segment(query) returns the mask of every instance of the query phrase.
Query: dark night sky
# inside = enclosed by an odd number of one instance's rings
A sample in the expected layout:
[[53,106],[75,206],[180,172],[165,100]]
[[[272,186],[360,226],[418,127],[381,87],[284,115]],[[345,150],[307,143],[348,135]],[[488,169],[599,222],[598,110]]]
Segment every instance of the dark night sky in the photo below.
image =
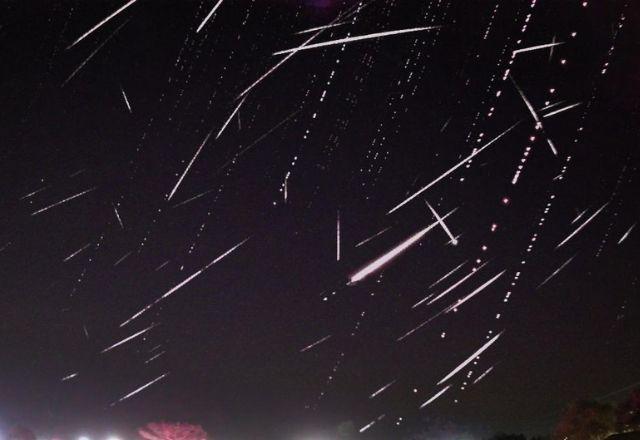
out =
[[[307,432],[333,433],[339,423],[351,420],[358,429],[385,414],[362,438],[401,438],[447,425],[478,436],[499,430],[530,433],[549,432],[565,403],[582,397],[599,398],[639,380],[638,230],[617,243],[638,218],[638,23],[640,7],[625,1],[443,1],[375,0],[225,1],[198,34],[197,29],[216,1],[139,0],[72,47],[77,38],[126,2],[122,1],[7,1],[0,6],[1,75],[0,318],[0,429],[21,422],[43,436],[116,431],[127,433],[147,422],[162,419],[200,423],[216,438],[287,438]],[[322,31],[313,43],[389,30],[440,25],[438,29],[300,51],[252,90],[220,136],[213,139],[241,101],[237,96],[283,57],[271,53],[301,45],[310,35],[295,32],[331,22],[341,13],[345,24]],[[444,222],[461,241],[454,247],[440,225],[390,263],[361,282],[346,285],[351,275],[435,220],[424,201],[442,215],[458,207]],[[392,214],[389,210],[517,122],[516,127],[464,165]],[[247,237],[248,241],[125,327],[119,324]],[[503,276],[457,310],[440,316],[400,342],[397,338],[504,270]],[[442,388],[439,380],[500,331],[500,340],[446,383],[448,391],[424,409],[418,407]],[[487,265],[437,303],[411,307],[426,294],[437,294],[485,261]],[[506,68],[538,115],[580,101],[577,107],[544,119],[541,131],[506,73]],[[169,202],[167,197],[209,132],[213,133]],[[101,350],[154,323],[158,325],[145,334],[102,355]],[[563,45],[521,53],[510,63],[512,50],[554,41]],[[127,400],[109,405],[165,372],[168,376]],[[556,246],[608,202],[605,208],[562,247]],[[34,215],[37,210],[93,187],[93,191]],[[465,260],[463,268],[433,288],[427,287]],[[336,213],[340,213],[340,261],[336,261]],[[572,261],[542,287],[536,287],[572,256]],[[355,244],[385,228],[390,229],[360,247]],[[394,384],[371,400],[369,395],[392,380]],[[477,384],[471,383],[493,364],[495,369]],[[331,338],[301,353],[301,349],[330,334]],[[524,166],[516,185],[511,182],[519,163]]]

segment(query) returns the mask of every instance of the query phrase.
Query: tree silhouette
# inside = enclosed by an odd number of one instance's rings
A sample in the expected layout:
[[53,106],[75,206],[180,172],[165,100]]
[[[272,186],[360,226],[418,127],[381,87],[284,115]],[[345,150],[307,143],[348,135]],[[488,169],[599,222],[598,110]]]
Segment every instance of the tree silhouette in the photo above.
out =
[[14,426],[8,431],[7,436],[7,440],[37,440],[33,432],[27,428],[22,426]]
[[634,390],[628,398],[617,407],[616,411],[618,430],[621,432],[640,431],[640,388]]
[[560,440],[601,440],[616,432],[616,420],[614,410],[612,406],[608,404],[604,404],[592,401],[581,401],[572,404],[565,410],[554,432],[553,439]]
[[159,422],[155,423],[148,423],[144,428],[139,428],[138,432],[141,438],[145,440],[207,440],[208,438],[207,434],[200,425],[196,425],[181,423],[176,423]]

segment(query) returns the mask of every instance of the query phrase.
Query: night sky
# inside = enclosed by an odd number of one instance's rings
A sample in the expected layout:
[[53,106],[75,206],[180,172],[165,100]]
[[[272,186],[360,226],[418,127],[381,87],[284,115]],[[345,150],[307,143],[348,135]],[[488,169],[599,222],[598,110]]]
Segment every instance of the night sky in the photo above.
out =
[[[0,172],[0,430],[20,422],[44,437],[113,432],[128,434],[150,420],[198,422],[216,439],[295,439],[310,433],[334,436],[339,424],[351,421],[362,438],[403,439],[424,431],[436,439],[443,430],[471,440],[498,430],[529,433],[549,433],[566,403],[579,398],[620,399],[617,391],[640,380],[640,331],[638,198],[640,65],[639,7],[632,1],[278,0],[7,1],[0,6],[1,69]],[[307,44],[272,71],[287,55],[273,53]],[[312,44],[347,39],[316,48]]]

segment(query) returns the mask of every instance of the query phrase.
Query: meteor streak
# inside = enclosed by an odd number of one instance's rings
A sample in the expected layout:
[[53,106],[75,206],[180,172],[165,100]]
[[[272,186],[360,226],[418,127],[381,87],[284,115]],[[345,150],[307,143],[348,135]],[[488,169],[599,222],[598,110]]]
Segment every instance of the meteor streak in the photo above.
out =
[[300,350],[300,353],[307,351],[316,346],[324,342],[330,338],[331,338],[332,335],[328,335],[320,339],[305,347]]
[[306,50],[335,45],[343,44],[353,42],[390,36],[416,32],[441,28],[443,26],[429,26],[423,27],[412,28],[390,31],[379,32],[365,35],[349,37],[312,44],[299,46],[295,48],[288,49],[275,52],[273,55],[287,54],[296,52],[300,50]]
[[103,20],[90,29],[73,42],[72,44],[67,47],[68,50],[88,36],[103,25],[123,11],[138,0],[131,0],[124,5],[108,16]]
[[556,250],[557,249],[566,243],[582,229],[594,218],[608,205],[608,202],[603,205],[593,214],[584,222],[570,234],[561,242],[556,246]]
[[[436,222],[419,231],[377,259],[368,264],[350,277],[350,284],[355,283],[362,280],[371,274],[381,269],[386,264],[391,261],[422,238],[432,229],[440,223]],[[444,215],[443,220],[454,212],[457,208]]]
[[451,386],[452,385],[448,385],[422,404],[419,408],[421,409],[425,407],[434,401],[446,392]]
[[115,406],[116,404],[121,402],[137,394],[167,376],[170,373],[165,373],[154,379],[126,395],[114,402],[109,405],[111,406]]
[[456,374],[467,365],[470,363],[482,353],[489,348],[492,344],[496,342],[499,337],[504,333],[502,332],[495,336],[470,356],[453,370],[437,383],[440,385],[445,382]]
[[90,192],[96,189],[96,187],[92,187],[94,188],[91,188],[71,196],[66,198],[62,200],[47,206],[32,213],[31,216],[34,216],[46,211],[52,208],[60,205],[70,201],[74,199]]
[[465,164],[466,163],[505,135],[518,125],[521,121],[518,121],[506,130],[490,141],[478,149],[474,149],[473,152],[437,178],[410,196],[390,210],[387,214],[391,214],[417,197],[421,194]]

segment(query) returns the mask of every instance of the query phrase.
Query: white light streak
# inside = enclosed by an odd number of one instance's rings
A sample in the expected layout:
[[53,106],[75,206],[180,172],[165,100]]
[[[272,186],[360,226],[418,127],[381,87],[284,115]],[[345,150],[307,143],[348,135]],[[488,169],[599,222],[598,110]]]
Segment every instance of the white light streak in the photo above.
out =
[[116,206],[114,204],[113,206],[115,214],[120,226],[121,226],[121,229],[124,229],[124,226],[121,218]]
[[[201,269],[197,271],[175,286],[173,287],[158,298],[144,307],[124,322],[119,325],[123,327],[150,309],[155,305],[174,293],[194,279],[201,275],[204,271],[224,258],[248,240],[247,238],[219,256],[210,263]],[[169,262],[167,260],[163,265]]]
[[325,25],[311,28],[297,32],[296,34],[301,34],[313,32],[330,28],[340,26],[348,23],[344,22],[340,22],[338,23],[332,23]]
[[61,381],[67,381],[74,378],[78,376],[80,374],[77,372],[70,374],[62,378]]
[[130,113],[132,113],[132,109],[127,96],[124,90],[121,85],[121,90],[124,101],[129,112]]
[[486,350],[494,343],[498,340],[498,338],[504,333],[502,332],[495,336],[474,353],[438,382],[438,386],[445,382],[452,377]]
[[520,120],[499,135],[478,149],[476,149],[469,155],[431,182],[413,194],[391,209],[387,214],[391,214],[417,197],[440,181],[448,176],[467,162],[480,153],[509,132],[518,125]]
[[458,300],[447,308],[444,313],[447,313],[463,304],[479,293],[494,282],[504,274],[507,271],[504,270],[490,279],[474,290],[474,291],[463,298]]
[[208,140],[212,133],[212,131],[210,131],[205,138],[190,161],[167,198],[168,202],[173,197],[181,183],[195,161],[206,144]]
[[546,110],[559,105],[565,102],[564,100],[560,100],[560,101],[555,102],[540,108],[539,110]]
[[374,425],[376,421],[374,420],[372,421],[366,425],[359,429],[359,433],[363,433],[364,432],[370,428]]
[[369,429],[370,428],[378,421],[382,420],[385,416],[385,414],[383,414],[377,417],[377,418],[361,428],[360,428],[359,432],[362,433]]
[[430,289],[446,279],[455,272],[468,262],[468,260],[466,260],[460,264],[450,271],[448,272],[429,286]]
[[494,369],[495,365],[490,367],[477,378],[473,381],[473,384],[477,384],[479,382],[485,377]]
[[383,392],[397,381],[397,379],[396,379],[392,381],[380,388],[369,396],[370,399],[372,399]]
[[307,351],[320,344],[332,337],[332,335],[329,335],[322,338],[303,348],[299,351],[301,353]]
[[138,337],[147,332],[156,326],[156,324],[153,324],[148,327],[133,334],[116,343],[111,346],[104,349],[100,352],[102,354],[107,352],[129,341]]
[[129,19],[116,28],[111,34],[90,53],[84,60],[65,80],[60,86],[63,87],[90,61],[106,43],[110,41],[120,30],[124,25],[128,23]]
[[71,196],[66,198],[62,200],[47,206],[32,213],[31,216],[34,216],[46,211],[52,208],[60,205],[70,201],[81,196],[90,192],[96,189],[98,187],[94,187],[92,188],[91,188]]
[[187,204],[200,198],[207,194],[211,193],[216,189],[214,188],[213,188],[198,194],[185,200],[174,205],[173,204],[173,208],[176,208],[183,205]]
[[113,18],[130,6],[138,0],[131,0],[100,22],[86,32],[77,39],[70,45],[66,48],[69,49],[74,46],[92,33]]
[[336,228],[336,261],[340,261],[341,240],[340,221],[340,212],[338,209],[337,213]]
[[398,338],[397,337],[396,341],[399,342],[416,332],[418,330],[444,313],[444,310],[439,312],[433,316],[424,321],[415,327]]
[[167,265],[170,261],[171,260],[167,260],[154,269],[154,271],[157,271],[161,269]]
[[144,363],[147,364],[158,358],[164,354],[165,352],[166,351],[162,351],[158,353],[145,361]]
[[421,409],[425,407],[430,404],[446,392],[452,386],[450,385],[446,386],[446,387],[439,391],[433,396],[422,404],[419,408]]
[[579,103],[572,104],[555,110],[543,115],[543,118],[547,118],[557,114],[571,109],[579,106],[583,103],[581,102],[577,102]]
[[196,30],[196,33],[199,33],[202,28],[203,28],[223,2],[223,0],[218,0],[217,2],[212,9],[204,19],[201,23]]
[[233,111],[217,134],[215,139],[218,139],[222,134],[232,119],[239,110],[242,105],[245,102],[246,98],[245,96],[236,107]]
[[261,82],[269,76],[283,64],[293,56],[300,50],[312,41],[324,31],[322,29],[305,41],[299,49],[289,54],[281,60],[249,86],[238,96],[241,97],[245,95]]
[[342,44],[365,40],[385,37],[390,36],[436,29],[443,27],[441,26],[429,26],[425,27],[410,28],[398,30],[380,32],[359,36],[349,37],[312,44],[300,46],[294,48],[278,51],[272,54],[275,55],[286,54],[296,52],[300,50],[306,50],[329,46]]
[[[480,271],[487,263],[485,262],[480,266],[476,269],[472,269],[469,273],[450,286],[426,304],[430,305],[432,304],[452,291],[471,277]],[[427,299],[425,298],[414,305],[412,308],[416,307],[423,303]]]
[[593,214],[583,223],[579,226],[561,242],[556,246],[556,250],[557,249],[562,246],[567,242],[581,230],[593,219],[608,205],[608,202],[603,205]]
[[509,75],[509,77],[520,96],[523,101],[537,124],[541,123],[536,111],[535,110],[533,106],[524,94],[522,90],[511,75]]
[[536,288],[537,290],[553,278],[561,271],[574,259],[576,255],[574,255],[567,260],[559,267],[552,273],[539,284]]
[[[375,260],[371,262],[355,273],[350,278],[350,283],[355,283],[362,280],[371,274],[379,270],[384,266],[418,241],[427,234],[430,230],[439,225],[439,222],[435,222],[419,231]],[[444,216],[443,219],[452,214],[457,208],[456,208]]]
[[80,253],[88,248],[92,243],[88,243],[82,247],[71,254],[64,259],[63,262],[66,262],[74,257]]
[[248,238],[247,238],[232,247],[214,259],[211,263],[207,264],[204,268],[205,270],[214,265],[223,259],[245,243],[250,239]]
[[110,406],[115,406],[116,404],[121,402],[137,394],[167,376],[170,373],[165,373],[152,380],[144,385],[140,387],[128,394],[119,399],[115,402],[111,403]]
[[449,236],[451,244],[455,246],[458,244],[458,240],[453,235],[443,220],[431,205],[426,201],[425,202],[429,208],[439,224],[440,224],[447,235]]
[[377,237],[385,232],[391,228],[391,226],[389,226],[374,234],[366,238],[357,244],[356,243],[355,247],[359,247]]
[[587,212],[588,208],[581,212],[572,220],[571,224],[573,224],[575,223]]
[[119,259],[114,263],[114,267],[118,266],[121,262],[125,260],[133,251],[130,251],[125,254]]
[[636,226],[637,222],[636,222],[623,234],[617,243],[619,245],[624,241],[627,239],[631,232],[634,228]]
[[551,42],[553,43],[549,43],[538,45],[528,47],[515,50],[512,53],[514,56],[520,53],[522,53],[532,51],[549,48],[560,45],[564,44],[564,42]]
[[29,198],[38,193],[48,188],[48,186],[44,186],[32,192],[27,194],[20,198],[20,200],[25,200],[23,199]]

